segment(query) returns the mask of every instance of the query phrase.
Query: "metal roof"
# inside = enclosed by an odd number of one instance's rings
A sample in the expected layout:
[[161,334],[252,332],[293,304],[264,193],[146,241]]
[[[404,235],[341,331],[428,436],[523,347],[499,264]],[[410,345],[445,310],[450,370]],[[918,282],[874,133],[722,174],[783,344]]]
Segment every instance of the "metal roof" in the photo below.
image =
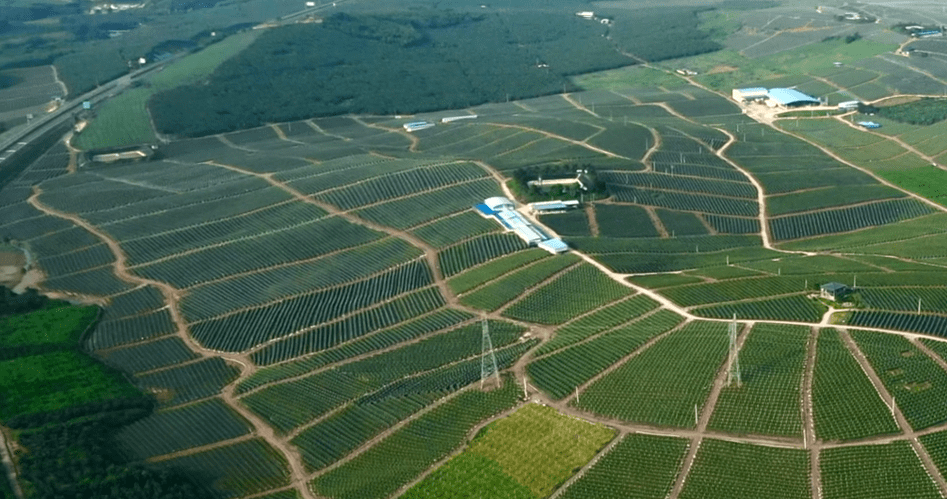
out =
[[752,87],[739,89],[737,90],[743,94],[765,94],[769,91],[763,87]]
[[768,97],[783,105],[787,105],[801,103],[812,103],[819,104],[820,102],[815,98],[794,89],[782,88],[774,88],[768,90]]
[[567,244],[558,238],[553,238],[541,242],[537,245],[541,248],[551,252],[552,253],[559,253],[567,251],[569,248]]
[[821,289],[832,293],[840,291],[847,289],[846,285],[836,282],[830,282],[821,286]]

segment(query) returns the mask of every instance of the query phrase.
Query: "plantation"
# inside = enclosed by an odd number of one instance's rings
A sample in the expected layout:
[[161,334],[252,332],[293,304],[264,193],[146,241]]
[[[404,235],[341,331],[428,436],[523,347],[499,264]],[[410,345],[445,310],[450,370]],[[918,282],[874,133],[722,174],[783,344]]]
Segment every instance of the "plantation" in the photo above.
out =
[[940,399],[947,390],[947,373],[934,361],[902,337],[864,331],[856,331],[852,335],[882,381],[913,428],[920,429],[941,423],[947,419],[947,408],[935,401]]
[[804,450],[764,447],[709,439],[702,442],[681,494],[682,498],[721,498],[744,497],[810,498],[808,453]]
[[805,327],[757,324],[752,330],[739,354],[741,382],[738,386],[728,386],[722,391],[709,424],[709,428],[726,432],[748,434],[800,435],[802,431],[800,402],[801,398],[802,375],[806,358],[806,346],[810,331]]
[[539,285],[548,279],[567,269],[576,265],[579,259],[572,255],[566,255],[561,257],[545,259],[506,276],[478,289],[462,298],[462,303],[472,307],[493,311],[516,298],[528,290]]
[[709,393],[714,376],[724,361],[727,345],[726,324],[694,322],[664,338],[650,348],[591,385],[575,405],[582,409],[627,421],[659,425],[692,428],[696,426],[694,419],[694,406],[702,407]]
[[584,263],[568,271],[509,307],[504,313],[506,317],[544,324],[560,324],[571,318],[632,293],[630,289],[614,282],[589,264]]
[[687,441],[683,439],[637,434],[631,434],[626,436],[607,454],[592,467],[560,496],[566,499],[622,499],[629,498],[642,499],[666,496],[670,491],[688,445]]
[[[820,456],[820,464],[822,480],[822,490],[826,499],[839,498],[872,497],[899,498],[939,498],[938,490],[908,442],[900,441],[889,444],[824,449]],[[899,470],[896,476],[889,474],[890,470]]]
[[879,434],[897,433],[899,428],[887,406],[856,360],[844,345],[837,331],[833,329],[821,329],[819,333],[813,379],[812,398],[816,437],[826,441],[857,439]]
[[[503,497],[545,497],[577,468],[586,462],[615,435],[613,431],[601,426],[589,424],[557,413],[554,409],[535,404],[527,404],[513,414],[486,427],[462,453],[409,491],[405,497],[442,497],[446,494],[453,495],[465,485],[467,497],[477,497],[485,491]],[[476,477],[471,484],[470,477]]]

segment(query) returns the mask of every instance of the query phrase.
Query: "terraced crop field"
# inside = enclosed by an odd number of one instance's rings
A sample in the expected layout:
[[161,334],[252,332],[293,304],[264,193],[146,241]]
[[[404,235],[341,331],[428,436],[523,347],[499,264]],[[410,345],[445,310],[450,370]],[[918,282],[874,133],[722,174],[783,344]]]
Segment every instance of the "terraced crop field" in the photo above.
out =
[[[796,137],[758,126],[721,96],[684,83],[676,87],[548,96],[469,109],[479,117],[406,134],[401,119],[386,116],[321,118],[166,144],[155,161],[69,169],[69,150],[58,144],[0,190],[0,234],[31,253],[43,290],[103,304],[98,324],[83,337],[83,347],[156,398],[155,412],[118,432],[116,447],[133,460],[211,480],[219,497],[422,498],[501,490],[505,497],[735,497],[739,496],[854,497],[869,458],[897,464],[919,498],[941,486],[922,459],[909,460],[908,430],[927,431],[920,441],[939,466],[946,415],[936,401],[947,380],[943,280],[947,273],[942,211],[841,162]],[[487,197],[509,195],[505,183],[517,167],[588,164],[605,192],[577,210],[540,216],[521,210],[547,236],[562,236],[571,251],[557,256],[527,244],[504,226],[471,210]],[[741,385],[724,386],[731,353],[727,332],[736,313]],[[833,280],[855,286],[852,306],[819,299],[819,286]],[[41,366],[43,342],[26,345],[20,334],[0,337],[4,350],[28,354]],[[492,351],[484,355],[483,323],[487,325]],[[827,317],[828,307],[858,309]],[[481,377],[495,362],[499,376]]]

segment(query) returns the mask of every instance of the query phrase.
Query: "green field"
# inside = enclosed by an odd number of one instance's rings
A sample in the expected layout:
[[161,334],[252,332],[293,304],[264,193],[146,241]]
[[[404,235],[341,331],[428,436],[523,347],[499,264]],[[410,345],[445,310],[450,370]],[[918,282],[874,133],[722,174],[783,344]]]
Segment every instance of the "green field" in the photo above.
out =
[[410,490],[404,497],[414,498],[455,497],[478,498],[485,492],[498,497],[526,498],[547,496],[577,469],[590,460],[614,435],[613,431],[601,425],[590,424],[558,413],[554,409],[535,404],[527,404],[512,415],[491,424],[484,429],[465,451]]
[[709,428],[727,432],[757,434],[800,435],[802,431],[800,387],[806,356],[806,348],[809,330],[803,327],[762,324],[757,324],[752,330],[739,354],[742,383],[738,386],[731,385],[722,391],[709,424]]
[[[827,499],[864,497],[883,498],[935,498],[940,497],[937,487],[926,471],[909,443],[904,440],[890,444],[835,448],[823,450],[820,457],[823,497]],[[892,469],[898,471],[896,475],[891,474]]]
[[799,449],[785,449],[750,445],[717,440],[703,440],[680,496],[686,499],[701,499],[745,497],[765,497],[795,499],[809,498],[809,457],[807,451]]
[[0,317],[0,352],[0,358],[8,358],[15,352],[38,347],[55,348],[73,348],[79,341],[82,334],[93,324],[99,313],[99,309],[95,307],[60,307],[51,309],[35,311],[31,313]]

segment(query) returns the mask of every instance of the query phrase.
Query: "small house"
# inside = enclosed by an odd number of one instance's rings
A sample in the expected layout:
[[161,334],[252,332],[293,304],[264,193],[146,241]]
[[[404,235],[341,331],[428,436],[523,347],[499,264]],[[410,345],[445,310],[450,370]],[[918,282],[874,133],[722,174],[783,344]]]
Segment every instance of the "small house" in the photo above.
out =
[[831,282],[820,286],[820,297],[823,298],[835,301],[841,300],[850,290],[846,285],[836,282]]

